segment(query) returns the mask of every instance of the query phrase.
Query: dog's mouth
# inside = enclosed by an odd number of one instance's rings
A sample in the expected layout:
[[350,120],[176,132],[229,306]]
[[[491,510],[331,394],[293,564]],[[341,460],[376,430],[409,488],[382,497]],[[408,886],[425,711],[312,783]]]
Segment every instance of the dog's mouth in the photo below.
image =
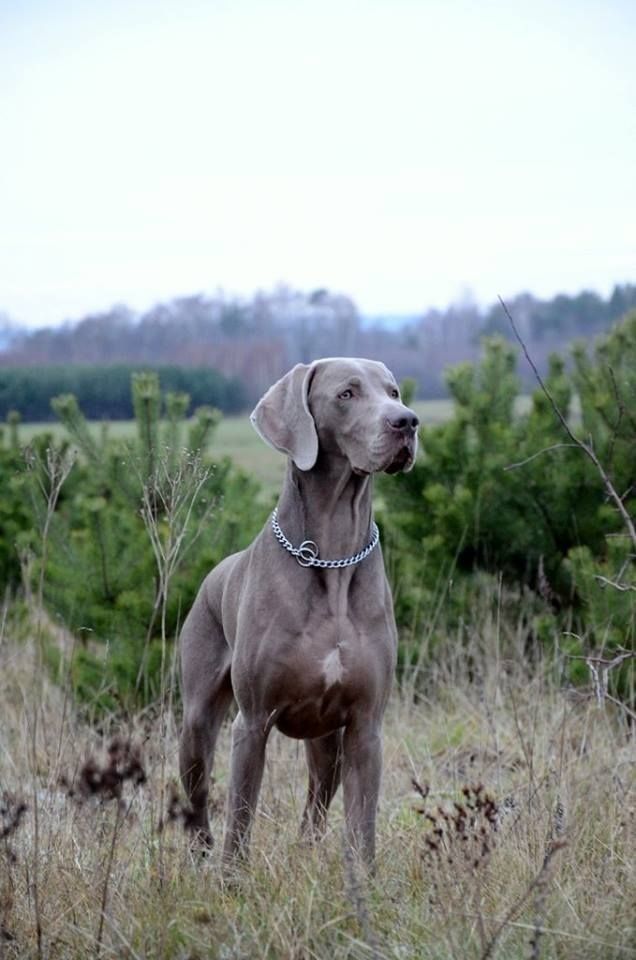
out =
[[416,436],[408,436],[385,438],[391,441],[389,449],[387,449],[388,444],[383,444],[368,457],[357,463],[350,461],[353,474],[361,478],[368,477],[369,475],[383,472],[390,475],[410,471],[414,463],[418,444]]
[[412,467],[414,459],[414,451],[412,446],[405,444],[398,450],[398,452],[385,469],[384,472],[391,475],[399,472],[403,472],[408,470]]

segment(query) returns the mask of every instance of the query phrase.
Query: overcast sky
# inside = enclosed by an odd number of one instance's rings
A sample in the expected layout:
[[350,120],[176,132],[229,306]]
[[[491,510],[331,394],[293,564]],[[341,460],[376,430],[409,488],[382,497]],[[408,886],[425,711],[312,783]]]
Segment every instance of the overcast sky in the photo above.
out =
[[631,0],[528,0],[439,0],[208,0],[204,2],[147,0],[0,0],[0,309],[22,324],[54,323],[123,301],[140,310],[161,299],[219,288],[245,294],[283,282],[305,289],[325,287],[350,294],[364,313],[414,312],[453,301],[469,288],[482,304],[526,289],[542,296],[591,288],[606,294],[615,282],[636,281],[636,4]]

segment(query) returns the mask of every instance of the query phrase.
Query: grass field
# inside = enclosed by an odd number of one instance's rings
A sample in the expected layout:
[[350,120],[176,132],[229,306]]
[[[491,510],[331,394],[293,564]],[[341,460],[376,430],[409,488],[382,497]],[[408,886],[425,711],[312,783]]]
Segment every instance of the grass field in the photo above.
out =
[[[283,477],[286,463],[284,458],[260,439],[249,422],[249,413],[236,416],[223,417],[215,433],[210,450],[211,455],[222,457],[227,455],[236,465],[257,477],[263,488],[264,495],[268,496],[278,489]],[[428,425],[442,422],[450,416],[453,407],[449,400],[434,400],[415,403],[415,408],[423,423]],[[58,422],[50,423],[29,423],[20,425],[20,437],[25,444],[37,434],[49,431],[56,437],[60,437],[65,433],[63,428]],[[115,421],[107,425],[109,437],[125,439],[134,435],[136,429],[134,421]],[[91,428],[96,437],[105,426],[93,421]]]
[[[547,664],[528,680],[521,647],[511,661],[500,660],[497,620],[484,621],[475,651],[483,666],[478,682],[468,683],[463,658],[449,637],[445,660],[430,667],[427,698],[395,693],[385,724],[385,769],[378,832],[379,853],[376,876],[367,878],[344,843],[341,797],[336,797],[326,840],[312,848],[298,841],[297,830],[306,787],[302,744],[273,734],[269,744],[265,780],[254,831],[251,866],[228,884],[221,875],[217,846],[204,862],[193,851],[177,815],[162,828],[176,779],[178,718],[169,706],[96,730],[72,709],[63,683],[53,687],[38,665],[34,630],[13,622],[6,606],[0,629],[0,784],[2,841],[0,845],[0,957],[8,958],[165,958],[169,960],[517,960],[609,960],[636,957],[634,865],[636,861],[633,784],[633,735],[620,709],[557,689]],[[77,788],[88,759],[98,769],[107,762],[106,746],[114,732],[138,745],[147,780],[140,787],[124,781],[120,805],[102,790],[89,797]],[[228,771],[229,729],[225,726],[218,749],[212,800],[216,836],[219,841]],[[12,816],[26,804],[12,830]]]

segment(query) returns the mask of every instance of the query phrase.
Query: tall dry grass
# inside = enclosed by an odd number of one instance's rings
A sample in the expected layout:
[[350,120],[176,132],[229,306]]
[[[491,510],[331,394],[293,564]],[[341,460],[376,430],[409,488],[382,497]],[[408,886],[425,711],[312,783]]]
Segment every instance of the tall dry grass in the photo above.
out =
[[[272,734],[249,867],[231,886],[221,880],[217,848],[204,861],[192,852],[182,810],[173,795],[177,766],[178,717],[150,710],[126,722],[90,725],[70,706],[63,677],[54,685],[38,666],[37,639],[29,623],[5,608],[0,623],[0,958],[189,958],[310,960],[335,958],[556,958],[563,959],[636,957],[635,905],[634,736],[626,714],[614,705],[558,688],[551,664],[538,665],[529,681],[521,647],[503,660],[497,623],[485,624],[471,656],[472,683],[462,673],[462,657],[449,640],[448,658],[426,669],[427,697],[395,693],[385,724],[384,770],[376,875],[368,878],[343,842],[341,797],[335,800],[326,841],[312,847],[299,842],[297,829],[306,790],[303,745]],[[227,727],[220,738],[212,797],[219,840],[227,781],[229,737]],[[127,774],[131,756],[139,758],[146,778]],[[32,798],[37,797],[37,846]],[[484,664],[475,679],[474,662]]]

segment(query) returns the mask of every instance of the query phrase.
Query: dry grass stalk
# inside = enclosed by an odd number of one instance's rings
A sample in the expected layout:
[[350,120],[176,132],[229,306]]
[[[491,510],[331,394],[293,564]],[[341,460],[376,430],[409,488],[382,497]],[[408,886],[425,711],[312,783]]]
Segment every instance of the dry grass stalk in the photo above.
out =
[[[205,465],[200,454],[184,450],[175,458],[175,451],[169,448],[161,451],[152,474],[142,485],[141,513],[152,548],[157,568],[157,586],[153,611],[147,631],[145,647],[137,679],[139,687],[146,665],[148,646],[157,617],[160,613],[161,631],[160,705],[161,743],[165,741],[167,729],[167,712],[171,706],[176,670],[176,651],[175,647],[169,678],[166,661],[168,645],[166,622],[168,600],[172,579],[189,551],[205,530],[209,531],[209,519],[216,505],[214,501],[207,502],[194,523],[195,508],[201,499],[206,484],[213,469]],[[166,774],[165,753],[162,752],[158,823],[163,823]],[[158,838],[159,854],[159,884],[164,882],[163,836],[160,829]]]
[[[540,889],[542,893],[542,903],[545,898],[545,890],[550,866],[554,855],[566,845],[564,841],[554,841],[548,848],[540,870],[519,899],[513,903],[498,926],[485,948],[481,956],[481,960],[487,960],[492,957],[497,942],[504,928],[515,918],[534,891]],[[533,956],[539,957],[537,952],[535,955],[535,946],[538,951],[539,938],[537,930],[533,936]]]
[[[40,832],[39,811],[39,802],[35,778],[36,761],[35,757],[41,695],[41,685],[44,671],[43,630],[44,608],[44,588],[48,559],[48,554],[51,525],[62,488],[71,471],[76,459],[75,453],[64,449],[59,450],[54,447],[47,448],[43,459],[33,447],[27,447],[24,454],[26,466],[34,483],[36,514],[41,517],[41,529],[40,534],[41,552],[37,591],[34,604],[36,616],[35,643],[36,660],[31,694],[32,700],[31,726],[32,794],[32,803],[34,830],[34,854],[31,866],[34,914],[36,931],[38,960],[42,960],[44,951],[42,925],[41,887],[39,877],[40,852],[39,845]],[[28,565],[28,561],[23,561],[23,569]]]
[[[489,716],[477,689],[459,674],[460,659],[451,656],[431,667],[432,695],[419,703],[396,697],[388,709],[385,733],[384,793],[379,818],[377,875],[371,881],[361,877],[359,896],[353,889],[342,852],[342,797],[336,798],[326,841],[309,847],[296,839],[306,788],[302,746],[274,734],[255,828],[252,863],[234,888],[221,884],[218,846],[202,862],[191,855],[187,810],[170,788],[159,819],[164,763],[170,779],[176,771],[176,719],[168,713],[163,727],[158,710],[137,719],[110,754],[97,751],[102,737],[68,709],[63,738],[59,736],[64,695],[43,676],[35,769],[32,764],[22,693],[32,683],[32,661],[9,620],[7,640],[0,647],[0,755],[3,759],[0,788],[21,798],[24,784],[34,784],[39,796],[43,943],[50,960],[99,956],[271,960],[364,960],[374,950],[379,957],[478,960],[497,931],[492,958],[525,957],[530,949],[566,960],[592,960],[636,956],[628,905],[636,893],[633,801],[629,779],[633,755],[632,735],[624,713],[598,715],[594,702],[571,702],[551,684],[549,668],[529,682],[520,660],[501,662],[496,677],[488,673],[494,658],[484,650],[483,686],[499,694],[487,697]],[[29,866],[34,852],[33,822],[27,811],[10,841],[17,857],[10,908],[0,919],[15,939],[4,944],[4,960],[37,955]],[[229,730],[222,729],[216,770],[217,796],[223,797],[227,776]],[[125,745],[144,741],[145,784],[139,789],[121,774],[135,772],[134,754]],[[562,841],[566,815],[567,798],[567,857],[553,857],[535,885],[548,846]],[[75,774],[60,788],[57,758],[60,741],[60,765]],[[164,883],[159,884],[159,836],[162,840]],[[530,792],[527,754],[532,756],[534,786]],[[408,786],[413,775],[419,787],[416,804]]]
[[125,803],[123,794],[126,783],[131,783],[134,789],[146,783],[147,778],[139,747],[128,740],[116,736],[107,745],[107,760],[103,763],[93,756],[89,756],[81,768],[77,780],[71,783],[65,778],[61,778],[61,785],[66,788],[67,796],[81,801],[91,798],[99,799],[101,803],[116,800],[116,810],[103,878],[98,927],[95,942],[95,958],[99,957],[101,950],[113,861],[122,822],[131,806]]

